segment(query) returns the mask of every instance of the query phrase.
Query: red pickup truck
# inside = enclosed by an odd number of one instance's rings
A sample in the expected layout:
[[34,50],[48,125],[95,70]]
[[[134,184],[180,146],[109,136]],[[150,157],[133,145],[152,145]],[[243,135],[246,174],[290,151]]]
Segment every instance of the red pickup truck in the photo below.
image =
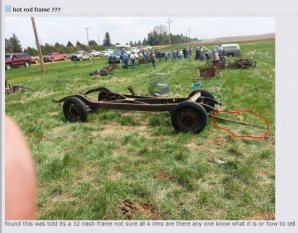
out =
[[34,61],[30,55],[26,53],[15,53],[11,54],[6,54],[5,57],[5,69],[10,69],[13,67],[17,67],[22,66],[29,67]]
[[43,60],[46,62],[64,61],[66,60],[66,56],[65,54],[61,54],[57,52],[52,52],[54,53],[50,53],[43,57]]

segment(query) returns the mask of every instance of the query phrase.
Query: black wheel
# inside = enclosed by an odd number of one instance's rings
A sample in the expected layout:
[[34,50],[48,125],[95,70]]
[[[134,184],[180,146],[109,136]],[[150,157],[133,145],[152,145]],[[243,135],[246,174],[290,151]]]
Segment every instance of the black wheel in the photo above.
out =
[[189,101],[185,101],[175,106],[171,112],[171,121],[173,126],[177,131],[188,132],[198,133],[202,131],[205,127],[207,125],[208,119],[207,113],[203,106],[197,103]]
[[[198,92],[201,92],[201,96],[204,97],[208,97],[206,98],[214,99],[215,101],[215,97],[208,91],[203,89],[200,89],[193,91],[189,94],[189,98],[190,98]],[[203,99],[203,102],[201,98],[200,98],[195,102],[203,103],[213,107],[211,108],[207,106],[203,106],[207,112],[208,112],[212,111],[215,106],[215,103],[214,102],[209,100],[210,99]]]
[[76,97],[70,97],[64,102],[63,107],[63,112],[66,119],[71,122],[76,122],[80,120],[83,121],[87,121],[87,108],[85,103],[80,99]]

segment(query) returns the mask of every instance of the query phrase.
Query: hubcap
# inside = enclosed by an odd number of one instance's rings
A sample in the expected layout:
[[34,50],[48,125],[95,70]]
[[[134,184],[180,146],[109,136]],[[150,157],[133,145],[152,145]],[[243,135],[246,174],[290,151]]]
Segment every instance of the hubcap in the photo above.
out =
[[182,128],[183,129],[188,131],[189,130],[190,130],[197,125],[198,125],[200,119],[199,119],[198,115],[194,110],[190,109],[182,109],[180,113],[178,119],[180,124]]

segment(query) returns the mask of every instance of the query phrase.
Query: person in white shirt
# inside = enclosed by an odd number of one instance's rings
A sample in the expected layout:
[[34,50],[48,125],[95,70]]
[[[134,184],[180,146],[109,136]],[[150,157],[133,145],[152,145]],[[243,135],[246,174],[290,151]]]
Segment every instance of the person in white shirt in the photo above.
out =
[[135,59],[136,61],[136,56],[134,52],[133,51],[130,55],[130,58],[132,69],[135,69],[136,68],[136,64]]

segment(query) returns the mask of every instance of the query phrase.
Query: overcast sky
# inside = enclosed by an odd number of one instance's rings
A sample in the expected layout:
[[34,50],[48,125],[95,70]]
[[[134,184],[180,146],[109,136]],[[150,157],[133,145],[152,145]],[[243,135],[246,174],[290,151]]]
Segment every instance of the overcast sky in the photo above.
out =
[[[87,37],[85,28],[88,27],[89,36],[89,40],[96,40],[98,43],[98,34],[100,43],[103,41],[105,32],[108,31],[110,35],[112,44],[118,42],[122,44],[132,41],[143,40],[147,35],[155,26],[163,24],[167,26],[168,17],[36,17],[37,30],[42,44],[47,43],[53,44],[57,42],[65,44],[70,41],[74,44],[78,41],[87,45]],[[220,37],[244,35],[255,35],[275,32],[275,19],[272,17],[171,17],[171,33],[176,34],[188,34],[190,28],[190,36],[202,39],[208,39]],[[29,46],[35,46],[34,36],[31,21],[29,17],[7,17],[5,20],[5,38],[9,38],[14,32],[21,42],[23,48]]]

